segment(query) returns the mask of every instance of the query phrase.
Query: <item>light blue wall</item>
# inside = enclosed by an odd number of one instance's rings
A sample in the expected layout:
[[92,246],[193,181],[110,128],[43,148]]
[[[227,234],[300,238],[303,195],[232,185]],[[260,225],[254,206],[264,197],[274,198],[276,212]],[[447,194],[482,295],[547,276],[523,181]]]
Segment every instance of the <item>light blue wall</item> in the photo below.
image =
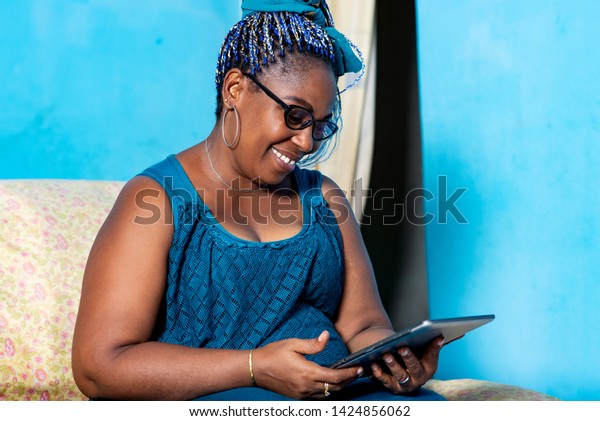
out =
[[[532,388],[568,400],[600,400],[600,24],[600,2],[593,0],[560,1],[554,0],[417,0],[419,55],[425,186],[436,192],[438,175],[448,175],[448,196],[457,188],[469,189],[455,204],[469,222],[459,225],[451,215],[447,224],[432,223],[426,227],[427,253],[431,314],[434,318],[495,312],[497,320],[444,349],[438,378],[480,378]],[[436,201],[427,202],[428,212],[436,213]]]
[[0,5],[0,178],[56,178],[127,179],[149,165],[202,139],[213,126],[215,101],[214,72],[219,47],[225,34],[240,16],[239,1],[205,0],[1,0]]

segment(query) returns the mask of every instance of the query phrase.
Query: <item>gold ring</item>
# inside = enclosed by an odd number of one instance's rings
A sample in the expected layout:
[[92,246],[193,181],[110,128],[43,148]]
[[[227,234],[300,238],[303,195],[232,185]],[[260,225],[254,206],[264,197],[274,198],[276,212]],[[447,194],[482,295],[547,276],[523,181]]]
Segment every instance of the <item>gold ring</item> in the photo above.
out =
[[329,397],[331,393],[329,391],[329,385],[326,381],[324,384],[324,395],[325,397]]

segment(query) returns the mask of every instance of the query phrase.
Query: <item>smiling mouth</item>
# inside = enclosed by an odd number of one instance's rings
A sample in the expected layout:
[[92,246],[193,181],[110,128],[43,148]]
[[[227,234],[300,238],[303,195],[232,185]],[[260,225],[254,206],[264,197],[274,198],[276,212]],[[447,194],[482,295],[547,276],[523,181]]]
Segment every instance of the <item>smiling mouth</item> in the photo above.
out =
[[283,154],[274,148],[272,146],[271,150],[279,160],[280,160],[286,164],[294,166],[296,163],[296,161]]

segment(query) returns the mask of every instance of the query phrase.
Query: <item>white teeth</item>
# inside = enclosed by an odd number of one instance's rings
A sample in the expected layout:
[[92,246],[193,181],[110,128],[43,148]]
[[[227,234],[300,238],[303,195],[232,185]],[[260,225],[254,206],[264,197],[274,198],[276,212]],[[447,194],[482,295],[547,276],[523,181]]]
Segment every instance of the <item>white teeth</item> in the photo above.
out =
[[281,160],[286,163],[291,165],[295,165],[296,163],[297,162],[284,155],[278,151],[276,149],[272,148],[272,152]]

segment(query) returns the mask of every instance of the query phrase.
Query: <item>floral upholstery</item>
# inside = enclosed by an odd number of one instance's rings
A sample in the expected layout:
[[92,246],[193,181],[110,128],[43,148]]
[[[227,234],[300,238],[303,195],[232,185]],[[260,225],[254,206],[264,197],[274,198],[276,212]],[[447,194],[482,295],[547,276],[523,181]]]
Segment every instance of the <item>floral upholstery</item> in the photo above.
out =
[[[83,272],[88,254],[95,237],[123,185],[119,182],[56,180],[0,180],[0,400],[83,400],[87,398],[77,389],[72,376],[70,353]],[[460,380],[442,381],[432,380],[425,386],[453,400],[545,400],[553,398],[536,392],[516,387],[474,380]]]
[[13,400],[64,400],[83,399],[72,378],[70,358],[72,336],[78,305],[82,275],[88,253],[97,232],[123,184],[119,182],[95,182],[55,180],[37,180],[9,181],[5,180],[0,182],[0,399]]

